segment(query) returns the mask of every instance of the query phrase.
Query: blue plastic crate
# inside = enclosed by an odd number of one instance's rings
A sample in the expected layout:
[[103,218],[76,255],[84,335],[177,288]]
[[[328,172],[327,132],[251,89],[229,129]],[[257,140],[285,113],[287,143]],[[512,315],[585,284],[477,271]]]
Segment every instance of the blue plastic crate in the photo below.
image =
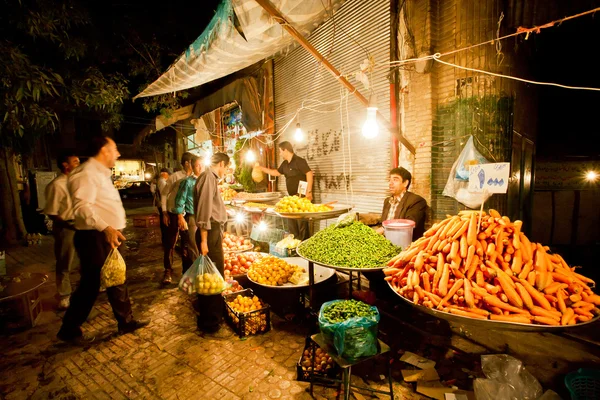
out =
[[592,369],[580,369],[565,376],[565,384],[568,390],[570,391],[572,400],[595,400],[600,399],[600,370]]

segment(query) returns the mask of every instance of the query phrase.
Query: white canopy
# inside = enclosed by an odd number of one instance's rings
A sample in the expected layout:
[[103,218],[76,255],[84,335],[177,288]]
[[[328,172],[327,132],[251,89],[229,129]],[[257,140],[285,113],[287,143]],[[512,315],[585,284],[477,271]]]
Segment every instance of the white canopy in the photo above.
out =
[[[179,91],[198,86],[230,74],[251,65],[280,51],[293,43],[293,38],[255,0],[223,0],[217,10],[215,15],[205,30],[169,68],[166,72],[133,99]],[[329,6],[337,8],[344,0],[271,0],[272,4],[277,8],[298,31],[307,36],[324,21],[333,10]]]

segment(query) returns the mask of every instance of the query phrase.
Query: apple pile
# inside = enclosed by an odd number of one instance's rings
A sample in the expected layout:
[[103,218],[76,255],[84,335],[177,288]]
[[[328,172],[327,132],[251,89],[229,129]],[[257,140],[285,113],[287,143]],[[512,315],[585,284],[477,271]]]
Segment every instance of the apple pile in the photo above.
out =
[[248,250],[252,248],[252,244],[250,240],[232,234],[226,231],[223,236],[223,248],[224,252],[236,252]]
[[261,257],[254,253],[225,253],[224,260],[224,270],[225,278],[227,279],[232,276],[236,275],[240,275],[247,274],[250,267],[254,262],[258,261]]
[[223,296],[240,291],[244,289],[239,283],[239,282],[233,279],[227,279],[226,282],[228,288],[222,292]]

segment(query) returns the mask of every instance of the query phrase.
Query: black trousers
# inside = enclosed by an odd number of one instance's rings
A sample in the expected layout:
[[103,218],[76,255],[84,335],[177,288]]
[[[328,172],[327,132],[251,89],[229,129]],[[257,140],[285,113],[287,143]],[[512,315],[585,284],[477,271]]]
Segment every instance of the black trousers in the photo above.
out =
[[[208,331],[214,331],[218,329],[223,317],[224,302],[221,294],[209,296],[198,295],[198,327],[203,330]],[[207,236],[208,256],[215,265],[221,275],[224,276],[224,254],[222,245],[223,233],[223,227],[218,223],[212,223]],[[196,234],[196,240],[199,250],[201,243],[201,231],[199,228]]]
[[158,207],[159,219],[161,234],[161,243],[163,247],[163,249],[167,247],[166,246],[167,240],[166,242],[167,234],[167,226],[164,224],[163,219],[163,213],[162,209],[159,205]]
[[[70,298],[70,305],[66,312],[60,332],[66,336],[77,336],[81,334],[80,326],[85,322],[98,296],[100,287],[100,271],[111,249],[110,245],[106,242],[105,235],[101,232],[94,230],[80,230],[75,233],[74,244],[81,263],[81,278],[78,286]],[[106,292],[115,317],[120,327],[133,321],[131,304],[126,283],[125,284],[107,288]]]
[[174,253],[176,244],[179,237],[181,237],[181,242],[180,255],[182,259],[182,270],[184,274],[194,261],[188,249],[189,237],[188,233],[184,232],[180,235],[178,224],[178,215],[168,212],[169,220],[169,225],[166,229],[166,237],[164,245],[164,269],[172,271]]
[[302,241],[308,239],[310,235],[309,226],[309,221],[302,219],[297,220],[295,219],[288,219],[287,224],[289,232],[294,235],[294,238]]

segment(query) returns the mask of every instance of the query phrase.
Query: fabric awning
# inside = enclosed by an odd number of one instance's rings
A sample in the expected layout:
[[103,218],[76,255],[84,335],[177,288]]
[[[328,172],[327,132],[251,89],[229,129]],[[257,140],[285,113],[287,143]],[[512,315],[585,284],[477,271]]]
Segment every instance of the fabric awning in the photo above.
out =
[[[255,0],[223,0],[207,28],[169,68],[166,72],[133,99],[180,91],[201,85],[230,74],[271,56],[294,43],[293,39]],[[335,9],[345,0],[271,0],[272,4],[303,34],[307,36],[328,17],[328,12],[324,7],[331,3]]]

